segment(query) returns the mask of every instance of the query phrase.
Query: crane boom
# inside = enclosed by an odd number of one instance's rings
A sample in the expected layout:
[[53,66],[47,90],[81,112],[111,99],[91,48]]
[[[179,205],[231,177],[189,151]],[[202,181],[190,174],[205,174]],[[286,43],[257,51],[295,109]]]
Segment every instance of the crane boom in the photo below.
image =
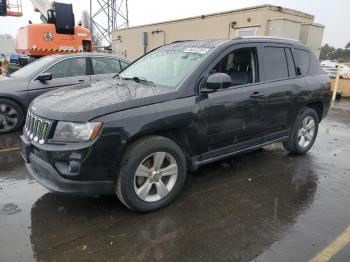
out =
[[48,12],[52,7],[53,0],[31,0],[33,6],[35,11],[39,12],[41,15],[42,20],[45,20],[42,22],[47,22],[48,18]]

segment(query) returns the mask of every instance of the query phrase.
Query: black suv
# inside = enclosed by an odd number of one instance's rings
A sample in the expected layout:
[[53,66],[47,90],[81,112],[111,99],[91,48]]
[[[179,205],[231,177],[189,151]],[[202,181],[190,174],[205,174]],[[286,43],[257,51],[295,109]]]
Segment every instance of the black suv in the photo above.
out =
[[156,49],[137,60],[113,79],[90,84],[68,87],[47,93],[35,99],[30,106],[21,140],[22,154],[31,175],[40,183],[53,191],[90,194],[105,194],[116,193],[119,199],[130,209],[141,212],[156,210],[169,204],[179,193],[185,181],[187,170],[193,170],[202,165],[277,142],[282,142],[288,151],[297,154],[304,154],[311,148],[316,138],[319,122],[327,114],[330,103],[330,83],[328,77],[324,74],[316,57],[306,46],[290,40],[269,38],[238,38],[231,40],[216,40],[176,42]]

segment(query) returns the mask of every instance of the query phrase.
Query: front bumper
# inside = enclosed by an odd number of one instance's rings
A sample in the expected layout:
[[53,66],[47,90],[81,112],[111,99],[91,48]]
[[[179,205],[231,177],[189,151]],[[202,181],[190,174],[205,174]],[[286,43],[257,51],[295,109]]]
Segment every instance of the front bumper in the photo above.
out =
[[74,193],[88,195],[93,195],[112,194],[113,192],[114,185],[113,181],[76,181],[63,178],[53,166],[36,155],[33,152],[31,144],[26,137],[22,136],[20,137],[21,147],[21,152],[22,156],[26,163],[26,167],[30,173],[31,177],[45,187],[51,190],[56,192],[69,193]]

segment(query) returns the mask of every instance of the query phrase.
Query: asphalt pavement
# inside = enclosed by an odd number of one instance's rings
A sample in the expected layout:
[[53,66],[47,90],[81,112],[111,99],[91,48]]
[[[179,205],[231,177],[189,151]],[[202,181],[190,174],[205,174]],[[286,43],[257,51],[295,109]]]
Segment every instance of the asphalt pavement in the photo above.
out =
[[0,135],[0,261],[178,261],[310,261],[350,261],[350,100],[343,100],[334,106],[325,120],[321,123],[317,140],[311,151],[303,156],[290,155],[278,144],[203,167],[188,176],[182,193],[169,207],[149,214],[137,214],[126,209],[114,196],[93,197],[83,197],[59,194],[50,192],[29,178],[18,148],[18,134]]

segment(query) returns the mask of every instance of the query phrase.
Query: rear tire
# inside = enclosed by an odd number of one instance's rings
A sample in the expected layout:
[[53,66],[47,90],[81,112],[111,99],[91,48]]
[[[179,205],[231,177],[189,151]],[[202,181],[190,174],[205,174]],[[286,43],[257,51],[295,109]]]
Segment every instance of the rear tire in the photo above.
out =
[[24,119],[24,114],[20,106],[16,103],[11,100],[3,98],[0,98],[0,134],[9,133],[17,130],[22,126]]
[[296,154],[305,154],[310,150],[314,143],[317,136],[318,130],[319,121],[318,116],[315,110],[311,108],[305,107],[298,116],[295,121],[292,128],[288,141],[283,143],[285,149],[291,153]]
[[149,212],[160,209],[171,203],[180,192],[183,186],[186,176],[187,168],[184,154],[180,147],[174,142],[167,138],[159,136],[149,136],[138,140],[132,143],[127,149],[124,155],[121,163],[116,185],[115,191],[118,197],[129,209],[139,212]]

